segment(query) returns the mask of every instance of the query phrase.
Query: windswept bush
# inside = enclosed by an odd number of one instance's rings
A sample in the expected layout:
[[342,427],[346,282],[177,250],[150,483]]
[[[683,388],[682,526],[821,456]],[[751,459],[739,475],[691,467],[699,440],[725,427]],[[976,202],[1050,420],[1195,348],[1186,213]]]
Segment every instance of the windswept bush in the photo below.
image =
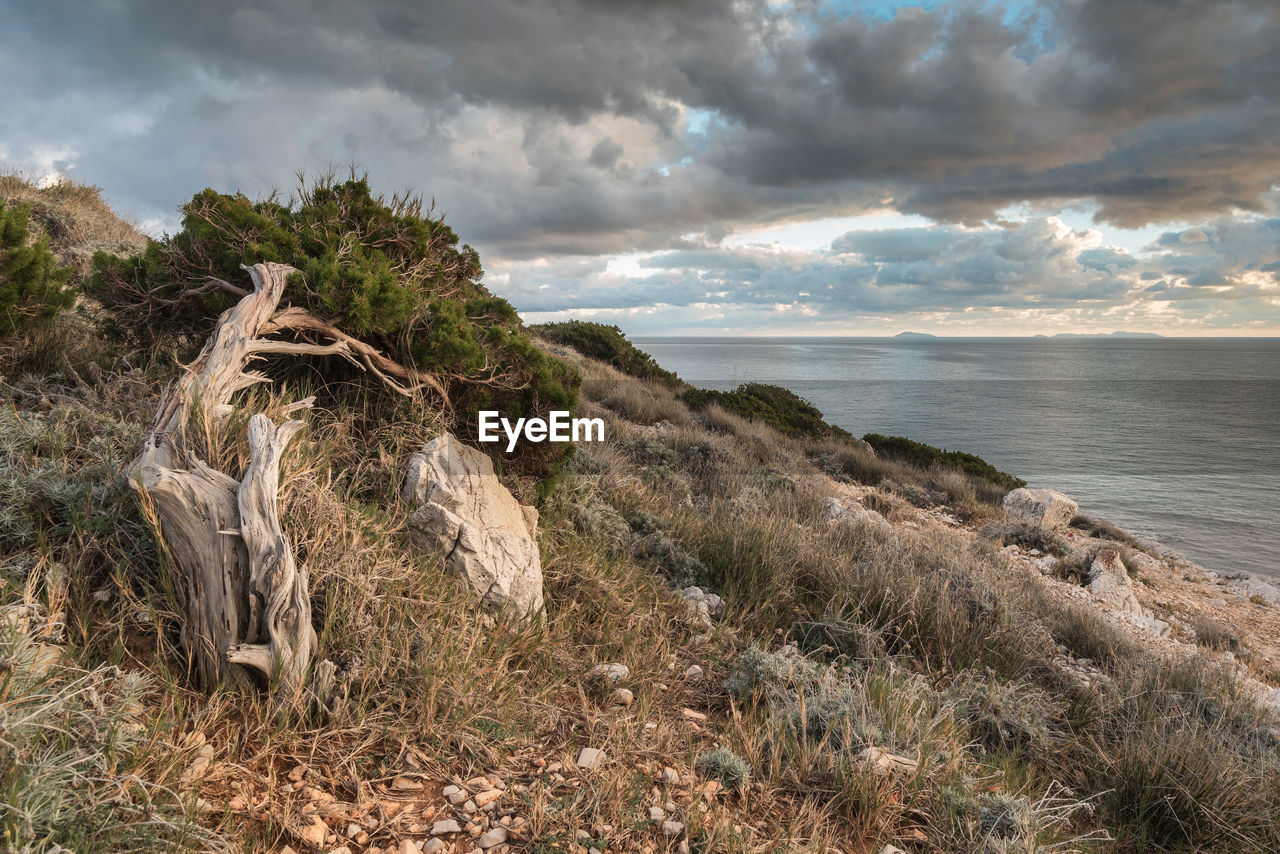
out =
[[821,439],[826,438],[857,439],[846,431],[825,421],[822,412],[800,396],[780,386],[757,383],[746,383],[731,391],[690,388],[683,393],[682,398],[691,409],[699,410],[713,403],[728,411],[745,418],[759,420],[771,426],[783,434]]
[[541,324],[530,328],[535,332],[554,342],[570,347],[584,355],[610,365],[628,375],[649,380],[657,380],[672,386],[680,385],[680,381],[676,374],[660,367],[651,355],[635,347],[618,326],[586,321],[573,320],[565,322]]
[[[249,285],[240,265],[277,261],[297,268],[281,304],[295,306],[375,347],[398,363],[435,376],[446,389],[456,412],[469,420],[479,408],[496,408],[509,417],[529,416],[573,405],[579,379],[573,369],[536,348],[510,303],[490,293],[480,282],[482,271],[477,251],[465,244],[416,197],[373,195],[366,178],[354,176],[344,182],[327,175],[285,204],[272,197],[255,203],[242,195],[202,190],[183,209],[182,230],[129,258],[97,253],[89,290],[113,312],[121,333],[142,344],[188,336],[201,343],[220,313],[235,303]],[[321,373],[324,380],[352,377],[338,359],[329,359]]]
[[72,270],[58,264],[50,248],[47,235],[32,241],[29,226],[29,205],[7,205],[0,200],[0,336],[7,336],[39,328],[74,302],[75,292],[68,284]]
[[957,469],[973,477],[998,485],[1007,491],[1026,486],[1026,481],[998,470],[980,457],[967,453],[941,449],[902,437],[871,433],[862,437],[877,453],[885,457],[926,469],[935,466]]

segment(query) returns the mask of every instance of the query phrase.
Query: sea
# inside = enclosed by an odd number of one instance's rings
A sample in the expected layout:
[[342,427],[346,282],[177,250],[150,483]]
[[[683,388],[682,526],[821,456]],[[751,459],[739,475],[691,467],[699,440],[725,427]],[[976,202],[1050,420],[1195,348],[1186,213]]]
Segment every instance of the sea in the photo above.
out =
[[856,434],[876,433],[904,436],[942,448],[974,453],[1034,486],[1054,488],[1075,498],[1083,513],[1153,537],[1206,567],[1222,573],[1246,572],[1280,581],[1280,339],[967,338],[645,338],[633,341],[692,385],[723,390],[750,381],[783,385],[821,409],[827,420]]

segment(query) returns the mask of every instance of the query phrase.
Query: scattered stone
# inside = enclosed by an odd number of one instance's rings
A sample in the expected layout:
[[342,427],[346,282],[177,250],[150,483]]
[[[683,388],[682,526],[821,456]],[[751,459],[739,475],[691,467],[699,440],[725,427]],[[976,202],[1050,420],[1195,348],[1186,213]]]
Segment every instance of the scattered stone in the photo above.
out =
[[862,751],[859,757],[870,765],[873,772],[878,776],[887,777],[896,772],[912,772],[919,766],[915,760],[893,754],[881,747],[871,746]]
[[664,767],[659,778],[663,784],[668,786],[677,785],[681,782],[678,772],[674,769],[670,767]]
[[451,834],[461,833],[462,829],[458,822],[453,819],[446,819],[434,823],[431,831],[431,835],[436,836]]
[[521,614],[537,613],[543,608],[543,579],[539,551],[527,514],[495,474],[492,461],[486,454],[463,444],[448,432],[433,440],[411,458],[402,492],[405,503],[417,508],[407,519],[411,540],[421,548],[443,550],[451,567],[463,575],[485,610],[496,611],[509,607]]
[[684,677],[689,680],[701,679],[705,673],[700,666],[695,664],[690,666],[684,673]]
[[1049,489],[1037,489],[1019,488],[1008,493],[1003,500],[1003,507],[1007,514],[1016,520],[1052,529],[1065,528],[1077,513],[1078,505],[1066,495]]
[[424,789],[424,784],[420,781],[404,776],[398,776],[393,779],[390,788],[395,791],[412,791]]
[[612,699],[615,704],[623,706],[628,706],[632,705],[634,698],[633,692],[625,688],[620,688],[614,691]]
[[205,743],[200,746],[194,759],[182,773],[179,778],[180,784],[189,785],[200,779],[205,775],[213,761],[215,751],[212,745]]
[[322,846],[325,842],[328,836],[328,827],[323,820],[318,817],[314,817],[311,823],[299,830],[299,836],[308,843],[317,847]]
[[705,722],[707,719],[707,715],[686,707],[681,710],[681,715],[687,720],[698,722]]
[[679,821],[667,820],[662,823],[661,828],[663,834],[669,837],[677,837],[684,833],[685,829],[685,825]]
[[824,512],[824,519],[831,523],[839,522],[856,523],[862,523],[877,529],[888,530],[892,528],[890,524],[880,513],[858,504],[847,504],[834,497],[830,497],[826,500]]
[[420,849],[414,841],[409,839],[404,839],[397,850],[397,854],[419,854]]
[[580,752],[575,763],[580,769],[587,771],[592,771],[599,767],[605,759],[605,755],[603,751],[599,749],[590,747],[583,747]]
[[504,827],[499,826],[491,829],[486,832],[478,838],[477,843],[479,847],[486,850],[506,842],[508,835],[508,830]]
[[587,673],[588,679],[604,681],[610,683],[615,683],[626,679],[631,674],[628,666],[618,663],[598,664]]
[[891,844],[887,844],[881,849],[880,854],[907,854],[903,850]]
[[425,843],[421,854],[439,854],[447,849],[448,843],[438,838],[432,838]]
[[654,806],[648,809],[649,820],[655,822],[661,822],[665,820],[666,814],[662,807]]
[[502,798],[503,792],[497,788],[476,794],[473,800],[476,806],[482,809]]
[[1132,582],[1117,551],[1113,549],[1104,549],[1097,555],[1090,568],[1088,590],[1096,598],[1105,604],[1122,612],[1141,614],[1141,607],[1132,589]]

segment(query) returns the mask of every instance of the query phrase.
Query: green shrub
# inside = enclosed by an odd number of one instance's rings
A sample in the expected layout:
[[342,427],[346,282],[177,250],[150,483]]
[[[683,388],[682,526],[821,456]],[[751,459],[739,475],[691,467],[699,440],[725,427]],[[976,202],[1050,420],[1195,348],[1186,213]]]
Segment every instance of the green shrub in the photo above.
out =
[[539,324],[530,329],[554,342],[570,347],[584,355],[610,365],[628,375],[643,379],[660,381],[675,387],[681,383],[676,374],[660,367],[651,355],[635,347],[618,326],[577,320],[564,322]]
[[45,235],[32,243],[28,226],[30,209],[28,205],[7,206],[0,201],[0,336],[7,336],[42,327],[60,311],[70,306],[75,300],[75,290],[67,284],[73,270],[58,265]]
[[902,437],[869,433],[862,438],[880,455],[921,468],[927,468],[938,465],[959,470],[971,476],[1001,486],[1008,491],[1027,485],[1024,480],[1000,471],[976,455],[954,451],[948,451]]
[[744,789],[750,781],[750,764],[726,747],[718,747],[702,755],[696,760],[695,769],[704,776],[717,780],[725,787],[737,791]]
[[760,420],[784,434],[814,438],[838,438],[856,441],[852,434],[825,421],[822,412],[800,396],[780,386],[757,383],[746,383],[731,391],[690,388],[683,393],[682,398],[689,407],[696,410],[713,403],[744,418]]
[[[242,265],[271,261],[290,264],[299,271],[291,280],[282,303],[298,306],[379,348],[395,361],[436,375],[445,385],[458,417],[473,425],[476,410],[494,408],[513,419],[572,407],[580,378],[572,368],[535,347],[512,306],[479,284],[482,273],[478,254],[441,221],[432,217],[417,198],[373,195],[365,178],[353,175],[349,181],[324,177],[288,204],[204,190],[183,207],[182,230],[129,259],[98,252],[88,289],[113,312],[120,333],[142,344],[188,336],[201,343],[217,316],[239,298],[225,289],[208,286],[212,278],[246,287]],[[321,374],[326,381],[357,377],[340,359],[328,359]],[[563,455],[567,446],[545,444],[539,451]]]

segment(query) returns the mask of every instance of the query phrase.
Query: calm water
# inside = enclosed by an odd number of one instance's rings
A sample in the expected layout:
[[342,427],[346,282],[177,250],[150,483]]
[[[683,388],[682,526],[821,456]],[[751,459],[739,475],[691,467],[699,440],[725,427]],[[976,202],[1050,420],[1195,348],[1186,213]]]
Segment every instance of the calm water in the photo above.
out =
[[900,435],[945,448],[973,452],[1035,486],[1049,486],[1073,495],[1085,513],[1152,536],[1219,572],[1247,571],[1280,579],[1280,339],[1136,340],[954,339],[909,342],[873,339],[640,338],[635,343],[694,385],[725,390],[747,380],[783,385],[814,403],[831,421],[858,435],[873,432]]

